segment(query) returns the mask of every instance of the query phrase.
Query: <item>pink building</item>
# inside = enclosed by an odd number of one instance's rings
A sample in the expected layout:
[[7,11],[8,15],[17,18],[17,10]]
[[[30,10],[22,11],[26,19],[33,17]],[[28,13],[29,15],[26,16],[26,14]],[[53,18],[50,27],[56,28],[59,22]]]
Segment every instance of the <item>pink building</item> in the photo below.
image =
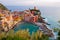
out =
[[38,15],[34,16],[31,14],[25,14],[24,19],[25,21],[30,22],[37,22],[38,20]]

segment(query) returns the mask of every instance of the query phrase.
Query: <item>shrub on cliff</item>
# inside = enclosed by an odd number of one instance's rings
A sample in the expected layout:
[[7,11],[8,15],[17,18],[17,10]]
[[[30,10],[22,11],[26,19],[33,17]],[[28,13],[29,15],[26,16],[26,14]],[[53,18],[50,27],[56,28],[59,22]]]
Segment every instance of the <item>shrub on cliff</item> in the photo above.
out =
[[0,9],[4,10],[8,10],[4,5],[0,3]]
[[42,31],[38,31],[34,33],[33,32],[31,36],[28,30],[20,30],[16,32],[15,32],[12,30],[11,30],[7,33],[1,33],[0,36],[0,40],[49,40],[49,37],[41,32]]
[[56,39],[60,40],[60,29],[58,33],[58,38]]

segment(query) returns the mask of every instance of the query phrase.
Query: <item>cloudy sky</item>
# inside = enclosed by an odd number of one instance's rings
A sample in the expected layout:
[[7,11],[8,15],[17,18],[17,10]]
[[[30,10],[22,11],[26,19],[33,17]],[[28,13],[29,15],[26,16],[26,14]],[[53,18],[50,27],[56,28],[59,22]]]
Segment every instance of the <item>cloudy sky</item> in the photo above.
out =
[[56,7],[60,7],[60,3],[59,5],[60,1],[60,0],[0,0],[0,3],[2,3],[8,6],[15,6],[24,5],[28,6],[29,5],[34,5],[47,6],[51,6]]

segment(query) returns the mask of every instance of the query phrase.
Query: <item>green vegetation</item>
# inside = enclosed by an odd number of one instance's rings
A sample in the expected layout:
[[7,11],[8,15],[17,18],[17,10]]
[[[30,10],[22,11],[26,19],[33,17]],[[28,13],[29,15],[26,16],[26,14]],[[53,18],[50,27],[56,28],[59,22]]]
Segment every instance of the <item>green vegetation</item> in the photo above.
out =
[[59,22],[60,24],[60,21],[58,21]]
[[53,28],[54,32],[58,32],[60,29],[60,28]]
[[31,38],[33,39],[31,40],[49,40],[49,37],[41,32],[42,31],[37,31],[37,32],[32,34]]
[[0,3],[0,9],[4,10],[8,10],[5,6]]
[[[57,40],[60,40],[60,28],[58,31],[58,35]],[[57,22],[60,23],[60,20]],[[59,26],[60,26],[60,25],[59,24]]]
[[7,33],[4,32],[0,33],[0,40],[49,40],[49,37],[41,32],[42,31],[37,31],[36,33],[32,33],[32,34],[31,36],[28,30],[20,30],[16,32],[15,32],[12,30],[11,30]]
[[58,36],[57,40],[60,40],[60,31],[59,29]]

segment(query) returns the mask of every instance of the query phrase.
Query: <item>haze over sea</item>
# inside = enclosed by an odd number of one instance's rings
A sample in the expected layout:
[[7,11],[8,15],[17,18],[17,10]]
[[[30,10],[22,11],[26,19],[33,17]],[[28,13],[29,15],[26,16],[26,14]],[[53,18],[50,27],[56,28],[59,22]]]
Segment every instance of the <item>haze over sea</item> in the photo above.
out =
[[[60,7],[42,7],[38,6],[38,8],[41,12],[42,17],[46,18],[46,21],[50,24],[52,24],[50,26],[51,28],[58,27],[58,22],[57,22],[60,18],[59,13],[60,13],[59,9],[60,11]],[[6,6],[9,10],[14,11],[22,11],[30,8],[31,9],[35,6]]]

